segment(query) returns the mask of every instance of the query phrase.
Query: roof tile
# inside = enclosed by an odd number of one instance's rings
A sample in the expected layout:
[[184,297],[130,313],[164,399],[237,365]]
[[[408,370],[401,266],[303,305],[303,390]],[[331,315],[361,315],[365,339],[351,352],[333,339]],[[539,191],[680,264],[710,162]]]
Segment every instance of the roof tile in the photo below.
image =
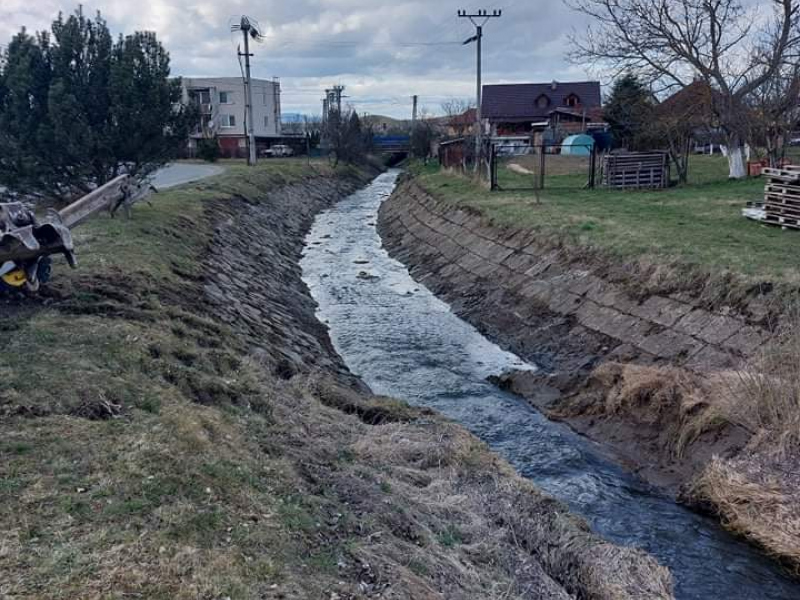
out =
[[[580,103],[580,109],[595,109],[601,106],[601,98],[600,83],[595,81],[588,82],[566,82],[487,85],[483,86],[482,105],[482,117],[494,120],[506,119],[513,120],[523,119],[538,120],[546,120],[551,112],[558,107],[564,107],[566,98],[572,94],[578,96]],[[544,108],[537,107],[536,100],[543,95],[547,96],[551,102]]]

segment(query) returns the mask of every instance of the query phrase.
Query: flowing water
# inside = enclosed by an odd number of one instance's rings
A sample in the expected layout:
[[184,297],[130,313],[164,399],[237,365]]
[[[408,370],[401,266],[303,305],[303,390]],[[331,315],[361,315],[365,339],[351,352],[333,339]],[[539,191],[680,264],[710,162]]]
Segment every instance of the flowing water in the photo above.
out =
[[393,192],[398,172],[390,170],[372,183],[319,216],[309,236],[302,264],[305,280],[319,306],[318,317],[330,327],[331,340],[350,368],[377,393],[396,397],[415,405],[433,408],[468,428],[545,491],[562,500],[591,523],[594,530],[615,543],[643,548],[672,570],[678,598],[704,600],[787,600],[800,598],[800,584],[785,578],[769,560],[723,531],[717,524],[674,503],[602,457],[593,445],[560,424],[550,422],[526,402],[487,383],[486,377],[513,368],[535,368],[490,342],[411,277],[403,265],[387,256],[375,227],[379,205]]

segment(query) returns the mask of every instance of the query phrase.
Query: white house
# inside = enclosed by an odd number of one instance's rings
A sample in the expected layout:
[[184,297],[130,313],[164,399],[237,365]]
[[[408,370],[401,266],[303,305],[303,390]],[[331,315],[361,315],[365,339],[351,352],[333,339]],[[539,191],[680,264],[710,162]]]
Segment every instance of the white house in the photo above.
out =
[[[213,134],[218,137],[224,155],[243,155],[246,147],[245,116],[245,93],[242,78],[236,77],[221,77],[219,78],[182,78],[184,102],[194,102],[200,107],[201,119],[196,132],[192,134],[189,144],[190,152],[196,147],[197,139]],[[254,130],[257,145],[267,147],[271,138],[280,138],[281,131],[280,82],[253,78],[252,87]]]

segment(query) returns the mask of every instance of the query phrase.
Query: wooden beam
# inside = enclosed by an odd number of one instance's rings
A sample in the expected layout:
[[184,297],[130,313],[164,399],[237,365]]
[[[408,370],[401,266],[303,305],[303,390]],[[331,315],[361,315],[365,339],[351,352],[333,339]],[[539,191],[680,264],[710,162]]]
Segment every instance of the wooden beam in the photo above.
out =
[[70,229],[82,223],[98,212],[106,208],[110,208],[123,194],[123,187],[128,183],[129,175],[121,175],[102,186],[61,210],[58,214],[63,224]]

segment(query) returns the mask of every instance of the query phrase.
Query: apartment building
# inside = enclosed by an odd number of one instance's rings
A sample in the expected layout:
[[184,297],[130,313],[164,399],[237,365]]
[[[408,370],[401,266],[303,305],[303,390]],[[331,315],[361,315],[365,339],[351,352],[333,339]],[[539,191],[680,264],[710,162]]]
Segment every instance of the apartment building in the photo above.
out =
[[[213,135],[218,137],[224,156],[244,156],[246,145],[245,118],[245,93],[242,79],[238,77],[221,77],[219,78],[182,78],[184,102],[194,102],[200,107],[201,121],[189,141],[190,154],[196,147],[197,139]],[[261,148],[269,147],[272,139],[281,137],[280,82],[253,78],[252,87],[254,130],[257,145]]]

